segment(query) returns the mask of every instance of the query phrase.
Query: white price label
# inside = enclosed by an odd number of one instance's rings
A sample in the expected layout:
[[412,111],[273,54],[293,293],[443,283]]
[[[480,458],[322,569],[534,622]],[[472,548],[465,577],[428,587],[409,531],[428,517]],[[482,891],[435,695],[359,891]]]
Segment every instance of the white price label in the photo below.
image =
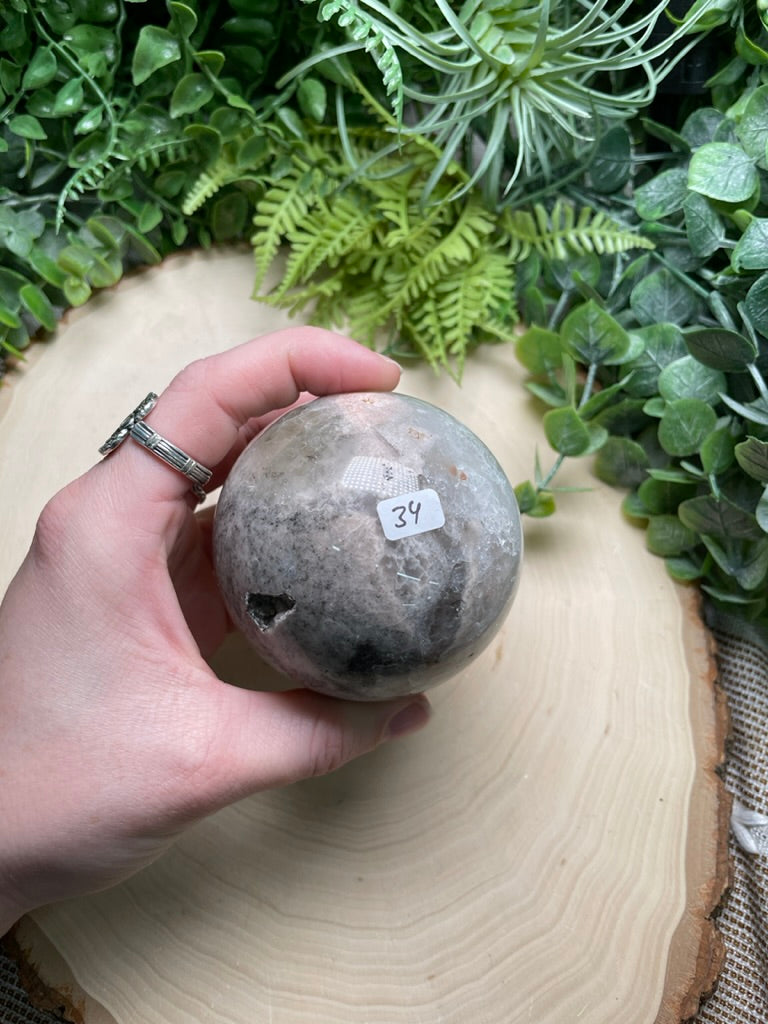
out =
[[430,488],[401,494],[381,501],[377,504],[377,512],[386,538],[392,541],[441,528],[445,523],[445,518],[438,494]]

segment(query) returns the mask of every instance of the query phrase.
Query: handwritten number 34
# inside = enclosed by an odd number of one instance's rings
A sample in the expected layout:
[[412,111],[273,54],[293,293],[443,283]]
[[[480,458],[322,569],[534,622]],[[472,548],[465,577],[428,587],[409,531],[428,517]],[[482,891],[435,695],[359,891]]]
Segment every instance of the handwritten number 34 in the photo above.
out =
[[394,521],[395,528],[404,528],[409,524],[406,515],[411,516],[413,525],[418,525],[418,520],[422,505],[418,502],[411,500],[406,507],[405,505],[392,506],[392,512],[397,513],[397,517]]

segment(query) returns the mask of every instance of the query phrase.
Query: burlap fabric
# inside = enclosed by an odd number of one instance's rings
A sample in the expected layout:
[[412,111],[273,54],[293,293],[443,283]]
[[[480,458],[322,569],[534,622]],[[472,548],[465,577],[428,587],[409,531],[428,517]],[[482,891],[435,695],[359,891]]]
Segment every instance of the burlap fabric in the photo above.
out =
[[[698,1024],[768,1024],[768,826],[746,826],[746,835],[758,852],[748,854],[732,835],[733,884],[719,911],[717,921],[726,945],[726,962],[714,993],[704,1001],[695,1019]],[[723,617],[710,615],[710,625],[718,644],[721,682],[728,696],[732,722],[732,734],[725,771],[726,786],[747,811],[768,813],[768,637],[760,636]],[[52,1024],[66,1019],[59,1015],[33,1010],[21,986],[13,962],[0,952],[0,1024]],[[623,1020],[631,1021],[631,1008],[624,1008]],[[588,1021],[584,1024],[606,1024],[602,1021]]]

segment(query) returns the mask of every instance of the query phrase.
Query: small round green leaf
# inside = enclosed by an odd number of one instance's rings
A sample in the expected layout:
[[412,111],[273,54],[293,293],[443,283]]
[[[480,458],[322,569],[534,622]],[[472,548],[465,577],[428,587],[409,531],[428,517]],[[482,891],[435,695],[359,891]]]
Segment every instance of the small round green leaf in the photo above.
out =
[[768,338],[768,274],[763,274],[752,284],[747,293],[743,305],[744,313],[755,330]]
[[691,355],[686,355],[665,367],[658,377],[658,393],[669,403],[679,399],[698,399],[712,405],[717,402],[721,393],[727,390],[725,375],[720,371],[704,365]]
[[66,300],[73,306],[79,306],[84,304],[91,296],[91,288],[87,281],[75,276],[69,276],[64,283],[63,289]]
[[676,325],[669,323],[657,323],[639,328],[630,333],[639,337],[642,342],[641,354],[625,365],[624,369],[631,372],[631,376],[627,382],[625,389],[628,394],[634,397],[649,397],[657,393],[659,374],[664,367],[684,355],[686,350],[681,331]]
[[156,203],[147,202],[142,206],[137,223],[138,230],[142,233],[147,233],[154,229],[163,220],[163,211]]
[[671,578],[676,581],[682,583],[691,583],[699,580],[702,576],[702,565],[695,559],[686,555],[674,556],[666,558],[666,568]]
[[40,47],[35,52],[26,67],[22,78],[21,87],[26,90],[32,90],[40,88],[48,84],[56,77],[58,66],[56,58],[50,47]]
[[681,501],[692,496],[695,482],[690,479],[685,483],[673,481],[661,480],[655,477],[650,477],[641,483],[638,489],[638,496],[644,507],[648,512],[655,515],[675,513]]
[[625,126],[617,125],[606,132],[599,139],[595,154],[589,168],[590,179],[593,189],[603,194],[608,194],[618,191],[629,181],[632,165],[631,138]]
[[696,546],[698,539],[697,534],[682,523],[677,515],[669,514],[653,515],[649,520],[646,532],[646,543],[648,550],[657,555],[664,557],[677,556]]
[[191,73],[182,77],[175,87],[171,97],[170,106],[170,116],[174,118],[197,111],[207,103],[214,95],[212,86],[202,73]]
[[239,191],[233,191],[217,199],[214,203],[211,215],[211,227],[214,239],[220,242],[229,241],[241,237],[248,221],[249,203],[243,192]]
[[662,219],[682,209],[689,194],[687,172],[685,168],[671,168],[662,172],[643,185],[637,188],[634,196],[636,213],[645,220],[654,221]]
[[145,81],[158,70],[180,59],[181,53],[178,39],[166,29],[151,25],[145,25],[141,29],[132,60],[132,76],[134,85],[139,85]]
[[683,204],[685,223],[689,246],[694,256],[705,259],[712,255],[727,239],[726,232],[722,221],[706,197],[694,192],[689,192]]
[[527,513],[535,506],[537,498],[537,489],[529,479],[515,486],[514,490],[519,510],[523,514]]
[[54,310],[48,298],[40,288],[29,282],[20,289],[19,296],[23,305],[39,322],[46,330],[51,331],[55,330],[57,321]]
[[700,363],[707,367],[727,373],[746,372],[757,356],[757,349],[751,340],[740,332],[719,328],[697,328],[684,331],[683,338],[690,354]]
[[187,38],[192,35],[197,25],[197,16],[194,10],[188,5],[177,0],[169,0],[168,7],[173,18],[182,34]]
[[202,50],[194,53],[194,58],[199,65],[207,67],[214,76],[218,76],[225,62],[225,57],[222,52],[213,50]]
[[713,495],[702,495],[682,502],[677,512],[684,524],[701,536],[717,536],[736,539],[758,539],[761,535],[761,531],[753,515],[723,496],[718,498]]
[[768,269],[768,218],[759,218],[755,217],[750,222],[731,253],[731,266],[737,273],[745,270]]
[[75,125],[74,132],[77,135],[86,135],[98,128],[102,121],[104,112],[102,107],[98,106],[85,112]]
[[636,487],[646,478],[650,463],[646,451],[639,443],[628,438],[611,436],[606,441],[596,455],[594,470],[599,479],[613,486]]
[[745,440],[735,445],[735,456],[740,467],[751,477],[764,484],[768,484],[768,442],[749,435]]
[[712,142],[702,146],[693,153],[688,172],[688,185],[694,191],[722,202],[733,203],[744,202],[752,197],[759,185],[759,177],[754,161],[741,146],[724,142]]
[[544,416],[543,421],[544,431],[549,443],[554,450],[563,455],[575,457],[586,454],[590,447],[591,440],[589,430],[572,405],[548,411]]
[[626,330],[604,309],[592,299],[571,311],[563,322],[561,333],[564,349],[575,359],[586,364],[609,365],[621,363],[630,354],[630,339]]
[[717,476],[726,472],[733,464],[735,452],[735,439],[728,427],[720,427],[707,436],[701,446],[700,455],[704,471],[708,474]]
[[633,288],[630,297],[630,306],[641,325],[648,325],[660,323],[686,324],[696,319],[701,307],[701,303],[694,291],[664,267],[641,278]]
[[66,82],[56,94],[52,112],[54,117],[63,117],[72,115],[80,109],[84,100],[84,89],[82,80],[78,77]]
[[8,129],[14,134],[22,138],[34,140],[43,140],[47,138],[47,134],[37,118],[29,114],[20,114],[10,119],[8,123]]
[[563,349],[559,334],[538,326],[532,326],[515,341],[515,349],[517,357],[524,367],[533,375],[539,377],[548,377],[562,366]]
[[705,438],[714,430],[717,419],[715,412],[706,402],[693,398],[682,398],[667,404],[658,427],[658,440],[665,452],[674,456],[687,456],[697,454]]
[[321,124],[325,117],[327,102],[327,93],[325,85],[319,79],[309,76],[302,80],[297,91],[297,99],[302,112],[307,118]]

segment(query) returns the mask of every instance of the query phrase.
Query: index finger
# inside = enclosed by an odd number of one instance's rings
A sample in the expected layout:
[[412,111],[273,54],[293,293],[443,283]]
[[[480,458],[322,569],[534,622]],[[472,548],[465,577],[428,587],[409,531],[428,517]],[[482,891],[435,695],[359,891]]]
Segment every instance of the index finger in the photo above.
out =
[[[307,327],[295,327],[266,335],[219,354],[191,363],[175,377],[146,418],[147,425],[213,472],[237,442],[240,428],[251,419],[294,404],[303,391],[318,395],[370,390],[392,390],[400,379],[399,365],[352,340],[329,331]],[[188,479],[129,438],[99,468],[115,477],[108,482],[122,493],[142,502],[185,500],[191,488]]]

